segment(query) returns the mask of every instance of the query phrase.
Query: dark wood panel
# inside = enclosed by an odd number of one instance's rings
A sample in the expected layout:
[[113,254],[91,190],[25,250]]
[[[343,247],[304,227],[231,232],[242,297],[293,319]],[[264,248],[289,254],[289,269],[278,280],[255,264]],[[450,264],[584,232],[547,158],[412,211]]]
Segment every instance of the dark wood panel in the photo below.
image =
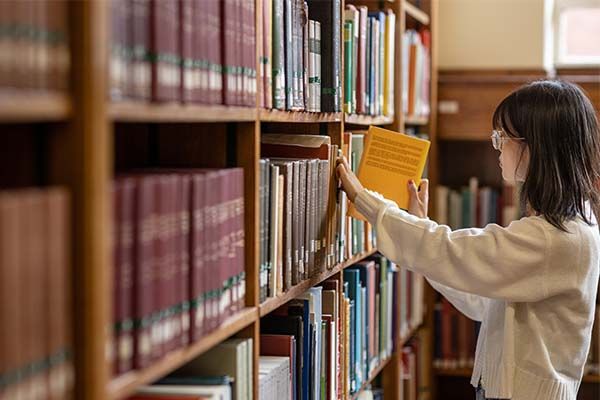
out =
[[587,94],[595,108],[598,114],[600,114],[600,68],[594,68],[592,69],[559,69],[557,72],[557,77],[577,84],[581,86]]
[[468,184],[468,179],[472,176],[478,177],[480,181],[480,185],[487,185],[497,187],[502,186],[502,177],[498,159],[500,153],[493,148],[490,140],[478,142],[468,141],[448,141],[439,143],[440,149],[440,183],[454,187],[460,186]]

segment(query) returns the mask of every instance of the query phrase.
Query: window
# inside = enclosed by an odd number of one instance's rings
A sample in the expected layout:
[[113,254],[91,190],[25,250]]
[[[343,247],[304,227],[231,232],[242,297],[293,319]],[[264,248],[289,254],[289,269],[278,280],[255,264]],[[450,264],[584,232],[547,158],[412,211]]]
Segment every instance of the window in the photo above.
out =
[[555,17],[555,61],[557,65],[572,66],[600,65],[600,0],[556,0]]

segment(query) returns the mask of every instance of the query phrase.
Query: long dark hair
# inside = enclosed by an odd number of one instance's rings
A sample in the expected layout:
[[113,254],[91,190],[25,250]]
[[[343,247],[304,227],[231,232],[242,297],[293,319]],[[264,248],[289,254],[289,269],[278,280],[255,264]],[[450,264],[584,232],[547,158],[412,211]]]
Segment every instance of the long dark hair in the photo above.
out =
[[510,137],[524,138],[530,152],[530,160],[526,177],[521,190],[521,201],[536,214],[543,216],[547,221],[559,229],[567,231],[565,222],[579,216],[588,224],[592,225],[592,217],[585,209],[585,202],[589,201],[595,216],[600,217],[600,196],[598,186],[600,179],[600,135],[598,119],[591,103],[580,87],[574,84],[558,80],[541,80],[524,85],[507,96],[497,107],[492,118],[493,128],[502,130]]

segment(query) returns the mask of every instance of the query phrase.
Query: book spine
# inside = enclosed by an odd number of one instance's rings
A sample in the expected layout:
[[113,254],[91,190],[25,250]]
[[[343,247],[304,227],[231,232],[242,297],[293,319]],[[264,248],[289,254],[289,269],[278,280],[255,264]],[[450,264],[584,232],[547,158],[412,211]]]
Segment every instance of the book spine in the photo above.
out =
[[247,54],[243,46],[244,7],[243,0],[234,0],[235,19],[234,28],[234,64],[236,81],[235,90],[235,105],[244,105],[246,100],[246,78],[244,65],[245,65]]
[[126,55],[127,47],[127,20],[128,14],[127,9],[130,3],[122,0],[120,1],[113,1],[110,3],[111,19],[111,52],[109,58],[110,96],[112,100],[120,100],[124,98],[126,92],[127,68],[127,59]]
[[194,87],[193,80],[195,64],[194,61],[194,37],[196,25],[194,23],[194,0],[179,0],[179,22],[178,26],[180,47],[181,51],[180,86],[180,98],[183,103],[191,103],[194,99]]
[[293,5],[296,0],[284,0],[284,25],[285,51],[284,49],[285,57],[285,85],[286,107],[287,110],[292,110],[294,107],[293,95],[294,81],[294,69],[293,28]]
[[274,88],[272,72],[274,68],[274,60],[273,53],[275,50],[273,14],[276,1],[269,0],[263,2],[262,19],[263,34],[262,51],[262,58],[261,62],[263,79],[263,84],[262,101],[261,106],[268,109],[273,108],[273,90]]
[[149,100],[151,95],[152,70],[150,60],[150,38],[151,34],[150,13],[151,4],[149,0],[132,0],[133,38],[133,56],[132,75],[133,85],[132,92],[134,98],[138,100]]
[[353,21],[345,19],[344,24],[344,64],[345,69],[344,74],[344,112],[348,113],[352,113],[352,70],[353,58],[352,49]]
[[342,94],[341,69],[342,69],[341,62],[341,43],[340,45],[341,37],[341,0],[333,0],[332,3],[333,10],[332,11],[332,35],[333,45],[332,43],[333,55],[332,59],[333,67],[333,112],[341,112]]
[[285,33],[284,10],[284,0],[273,0],[272,19],[272,76],[273,80],[272,89],[272,99],[274,108],[282,110],[286,108],[286,83],[285,79],[286,75],[285,62]]
[[151,0],[151,35],[150,35],[152,67],[151,66],[152,78],[152,100],[159,102],[167,102],[179,100],[180,85],[180,58],[177,23],[179,14],[179,4],[177,0]]
[[248,20],[249,33],[247,36],[247,47],[249,54],[248,60],[249,66],[248,65],[249,75],[249,84],[250,88],[249,93],[249,97],[247,105],[255,107],[257,103],[258,72],[257,69],[257,55],[255,50],[257,45],[256,18],[257,11],[255,7],[255,2],[247,2],[248,8]]
[[302,56],[302,63],[303,67],[302,72],[302,87],[301,85],[302,93],[301,97],[303,104],[303,109],[308,110],[309,106],[308,102],[309,96],[309,12],[307,2],[303,0],[302,5],[302,30],[303,42],[302,47],[303,51]]
[[236,45],[236,4],[235,0],[224,0],[222,6],[222,17],[223,25],[221,30],[223,70],[223,87],[224,93],[223,104],[228,105],[236,105],[237,80],[236,76],[235,53],[237,52]]
[[245,221],[244,200],[244,170],[239,168],[235,171],[236,173],[234,183],[235,194],[234,213],[235,223],[234,241],[237,261],[238,279],[238,302],[237,309],[240,310],[245,306],[246,284],[245,263],[245,229],[244,225]]
[[200,339],[205,332],[205,322],[206,308],[205,295],[206,288],[205,263],[206,251],[204,234],[206,229],[205,184],[205,177],[199,174],[192,174],[191,179],[191,202],[190,206],[191,218],[189,245],[190,253],[189,257],[191,278],[189,282],[190,295],[192,300],[190,310],[191,310],[190,341],[194,342]]
[[191,195],[191,181],[190,176],[186,174],[179,175],[180,185],[175,210],[176,212],[175,241],[177,259],[178,277],[176,292],[176,298],[180,330],[179,334],[178,345],[182,347],[189,343],[191,322],[190,317],[190,300],[191,292],[188,283],[191,279],[189,238],[191,233],[191,215],[190,211]]

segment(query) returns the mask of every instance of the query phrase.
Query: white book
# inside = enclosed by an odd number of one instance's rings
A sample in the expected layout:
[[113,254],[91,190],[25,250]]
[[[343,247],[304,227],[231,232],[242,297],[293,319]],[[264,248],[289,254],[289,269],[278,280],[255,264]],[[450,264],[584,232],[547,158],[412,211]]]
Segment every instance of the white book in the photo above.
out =
[[271,207],[270,209],[271,213],[270,224],[270,241],[269,245],[270,249],[271,271],[269,271],[269,286],[268,297],[274,297],[276,294],[278,270],[278,249],[277,242],[279,234],[278,229],[279,224],[278,221],[279,214],[277,204],[278,206],[279,192],[279,167],[275,165],[270,165],[271,173],[270,203]]
[[230,385],[202,385],[204,386],[196,385],[150,385],[138,388],[137,394],[146,395],[190,395],[205,396],[212,400],[232,400],[232,391]]

